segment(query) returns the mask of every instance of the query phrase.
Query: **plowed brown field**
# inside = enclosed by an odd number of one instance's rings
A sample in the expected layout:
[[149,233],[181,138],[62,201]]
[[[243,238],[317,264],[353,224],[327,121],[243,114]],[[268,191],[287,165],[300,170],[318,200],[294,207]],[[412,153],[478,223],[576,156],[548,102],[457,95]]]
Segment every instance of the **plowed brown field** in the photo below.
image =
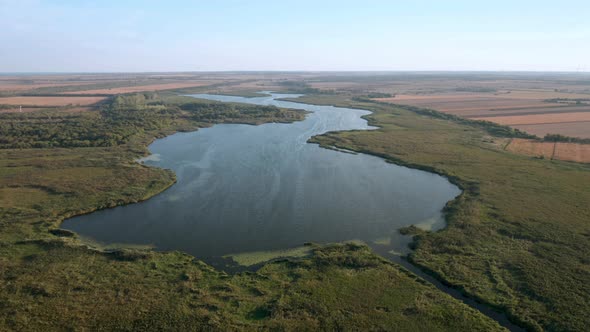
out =
[[552,159],[577,162],[590,163],[590,144],[567,143],[557,142],[559,143],[537,141],[524,139],[513,139],[510,144],[505,148],[509,151],[535,157],[542,157],[546,159]]
[[521,154],[537,157],[543,157],[547,159],[551,159],[554,153],[555,143],[551,142],[543,142],[525,139],[513,139],[510,143],[506,148],[509,151]]
[[463,112],[468,111],[476,111],[471,115],[482,114],[486,114],[491,111],[497,110],[510,109],[540,108],[562,106],[558,104],[552,104],[544,102],[541,100],[531,100],[516,98],[507,98],[490,94],[453,94],[449,95],[433,95],[421,96],[401,95],[394,98],[380,98],[376,100],[387,102],[410,105],[420,107],[431,108],[440,111],[459,115]]
[[526,125],[514,125],[513,127],[517,128],[526,132],[542,137],[548,134],[560,134],[572,137],[590,138],[590,122],[579,122],[575,123],[552,123],[548,124]]
[[117,94],[137,92],[150,91],[154,91],[176,89],[204,86],[207,85],[212,84],[212,82],[204,82],[174,83],[156,84],[150,85],[146,85],[123,87],[101,89],[87,90],[83,90],[64,93],[74,95],[78,94],[110,94],[112,95]]
[[0,91],[16,91],[20,92],[34,89],[39,88],[51,87],[74,86],[93,84],[92,82],[80,83],[82,82],[70,83],[43,83],[23,84],[4,82],[0,81]]
[[513,90],[509,92],[485,93],[466,93],[400,94],[392,98],[378,98],[379,101],[434,109],[439,111],[473,119],[490,121],[511,126],[541,137],[547,134],[560,134],[573,137],[590,138],[590,107],[586,105],[581,105],[547,102],[548,99],[559,98],[589,98],[590,95],[537,90]]
[[555,152],[554,159],[565,160],[579,162],[590,163],[590,144],[564,143],[560,142],[556,143],[556,147]]
[[[0,114],[3,113],[27,113],[34,112],[46,109],[42,107],[38,107],[30,108],[27,107],[22,109],[18,108],[4,109],[0,109]],[[90,111],[94,109],[91,107],[68,107],[66,108],[58,108],[59,112],[64,113],[76,113]]]
[[506,125],[514,125],[537,124],[559,123],[576,122],[585,122],[590,121],[590,112],[574,112],[570,113],[548,114],[536,114],[513,116],[482,117],[482,118],[475,117],[472,119],[481,120],[487,120]]
[[9,105],[37,106],[55,106],[78,105],[90,105],[95,104],[107,98],[105,97],[74,97],[76,96],[68,97],[47,97],[25,96],[17,96],[15,97],[8,97],[0,98],[0,104]]

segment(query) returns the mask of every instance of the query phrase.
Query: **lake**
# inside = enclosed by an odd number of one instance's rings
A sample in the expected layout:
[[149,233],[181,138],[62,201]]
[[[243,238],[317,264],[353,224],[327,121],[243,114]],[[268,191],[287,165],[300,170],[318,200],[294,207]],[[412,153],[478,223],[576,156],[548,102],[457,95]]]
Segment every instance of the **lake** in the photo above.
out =
[[398,228],[418,223],[423,228],[436,230],[445,226],[441,211],[445,204],[461,193],[458,188],[439,175],[395,165],[373,156],[347,153],[321,148],[317,145],[306,143],[310,137],[329,131],[358,129],[372,130],[361,116],[371,112],[355,109],[310,105],[278,100],[296,95],[272,94],[266,97],[249,98],[215,95],[192,95],[193,97],[228,102],[235,102],[303,109],[311,112],[304,121],[287,124],[272,123],[260,125],[223,124],[187,133],[178,133],[156,141],[148,147],[153,155],[141,161],[148,165],[172,169],[177,175],[178,182],[166,191],[144,202],[95,212],[65,220],[61,227],[103,243],[138,244],[152,245],[158,250],[181,250],[213,264],[226,254],[291,248],[310,242],[324,243],[360,240],[386,251],[405,253],[410,237],[399,235]]

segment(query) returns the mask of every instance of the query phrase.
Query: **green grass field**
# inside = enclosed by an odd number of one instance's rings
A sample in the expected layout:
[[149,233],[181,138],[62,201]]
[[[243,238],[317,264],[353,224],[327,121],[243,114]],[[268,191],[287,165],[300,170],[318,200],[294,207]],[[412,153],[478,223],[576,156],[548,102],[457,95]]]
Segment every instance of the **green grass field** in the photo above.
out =
[[[219,122],[261,123],[271,121],[293,121],[303,118],[303,112],[261,108],[255,109],[214,105],[205,106],[206,115],[191,116],[193,108],[203,109],[184,97],[163,96],[157,103],[136,108],[125,106],[128,100],[120,100],[120,107],[83,116],[93,116],[96,122],[74,118],[83,130],[90,123],[96,128],[89,147],[77,147],[80,129],[55,131],[53,124],[29,118],[25,115],[7,116],[12,129],[32,133],[28,138],[31,147],[22,149],[0,148],[0,330],[242,330],[313,330],[322,329],[432,331],[478,330],[482,331],[503,330],[496,322],[438,290],[411,273],[377,256],[365,246],[350,244],[311,248],[301,258],[283,259],[265,265],[257,271],[230,275],[214,269],[188,255],[177,252],[161,253],[137,248],[113,250],[101,246],[91,247],[72,233],[58,229],[60,222],[69,216],[148,199],[174,183],[175,177],[170,171],[143,166],[133,161],[147,153],[146,147],[154,138]],[[128,127],[116,127],[123,135],[106,146],[91,146],[111,136],[112,117],[126,122]],[[250,262],[258,256],[237,256]],[[45,142],[56,147],[44,148],[38,142]]]
[[48,240],[24,242],[0,247],[2,262],[1,314],[0,330],[67,330],[71,329],[136,330],[189,330],[198,329],[231,330],[273,329],[286,330],[348,329],[357,330],[398,328],[405,331],[451,331],[464,330],[485,331],[502,330],[495,322],[422,281],[412,274],[374,255],[366,246],[336,245],[314,249],[313,257],[294,261],[285,260],[268,264],[254,273],[243,273],[231,276],[215,270],[185,254],[124,251],[107,254],[84,248],[68,241]]
[[311,139],[315,143],[381,156],[395,163],[428,170],[447,176],[464,190],[464,194],[446,206],[448,227],[439,233],[416,235],[415,251],[409,259],[444,281],[493,306],[504,310],[516,321],[532,330],[571,331],[584,331],[590,323],[590,238],[590,165],[537,159],[509,153],[498,148],[498,140],[481,128],[426,116],[399,107],[369,102],[357,102],[332,96],[311,96],[300,98],[303,102],[329,104],[366,109],[376,112],[367,117],[372,124],[381,127],[379,130],[330,133]]

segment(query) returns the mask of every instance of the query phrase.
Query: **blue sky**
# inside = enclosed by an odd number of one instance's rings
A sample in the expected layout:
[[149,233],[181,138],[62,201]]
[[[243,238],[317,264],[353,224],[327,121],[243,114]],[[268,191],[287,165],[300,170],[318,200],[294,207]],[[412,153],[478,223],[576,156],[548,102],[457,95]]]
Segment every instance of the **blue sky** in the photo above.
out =
[[487,70],[590,71],[590,1],[370,1],[305,1],[241,1],[237,0],[197,1],[132,1],[0,0],[0,72],[200,71],[221,70]]

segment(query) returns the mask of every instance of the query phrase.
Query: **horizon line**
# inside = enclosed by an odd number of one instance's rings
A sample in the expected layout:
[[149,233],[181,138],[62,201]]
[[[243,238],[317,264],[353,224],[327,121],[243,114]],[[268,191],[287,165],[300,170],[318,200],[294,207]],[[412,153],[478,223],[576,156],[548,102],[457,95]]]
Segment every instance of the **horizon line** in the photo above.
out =
[[0,71],[0,75],[46,74],[158,74],[181,73],[533,73],[590,74],[590,70],[567,71],[559,70],[182,70],[160,71],[156,70],[152,71],[148,70],[146,71]]

